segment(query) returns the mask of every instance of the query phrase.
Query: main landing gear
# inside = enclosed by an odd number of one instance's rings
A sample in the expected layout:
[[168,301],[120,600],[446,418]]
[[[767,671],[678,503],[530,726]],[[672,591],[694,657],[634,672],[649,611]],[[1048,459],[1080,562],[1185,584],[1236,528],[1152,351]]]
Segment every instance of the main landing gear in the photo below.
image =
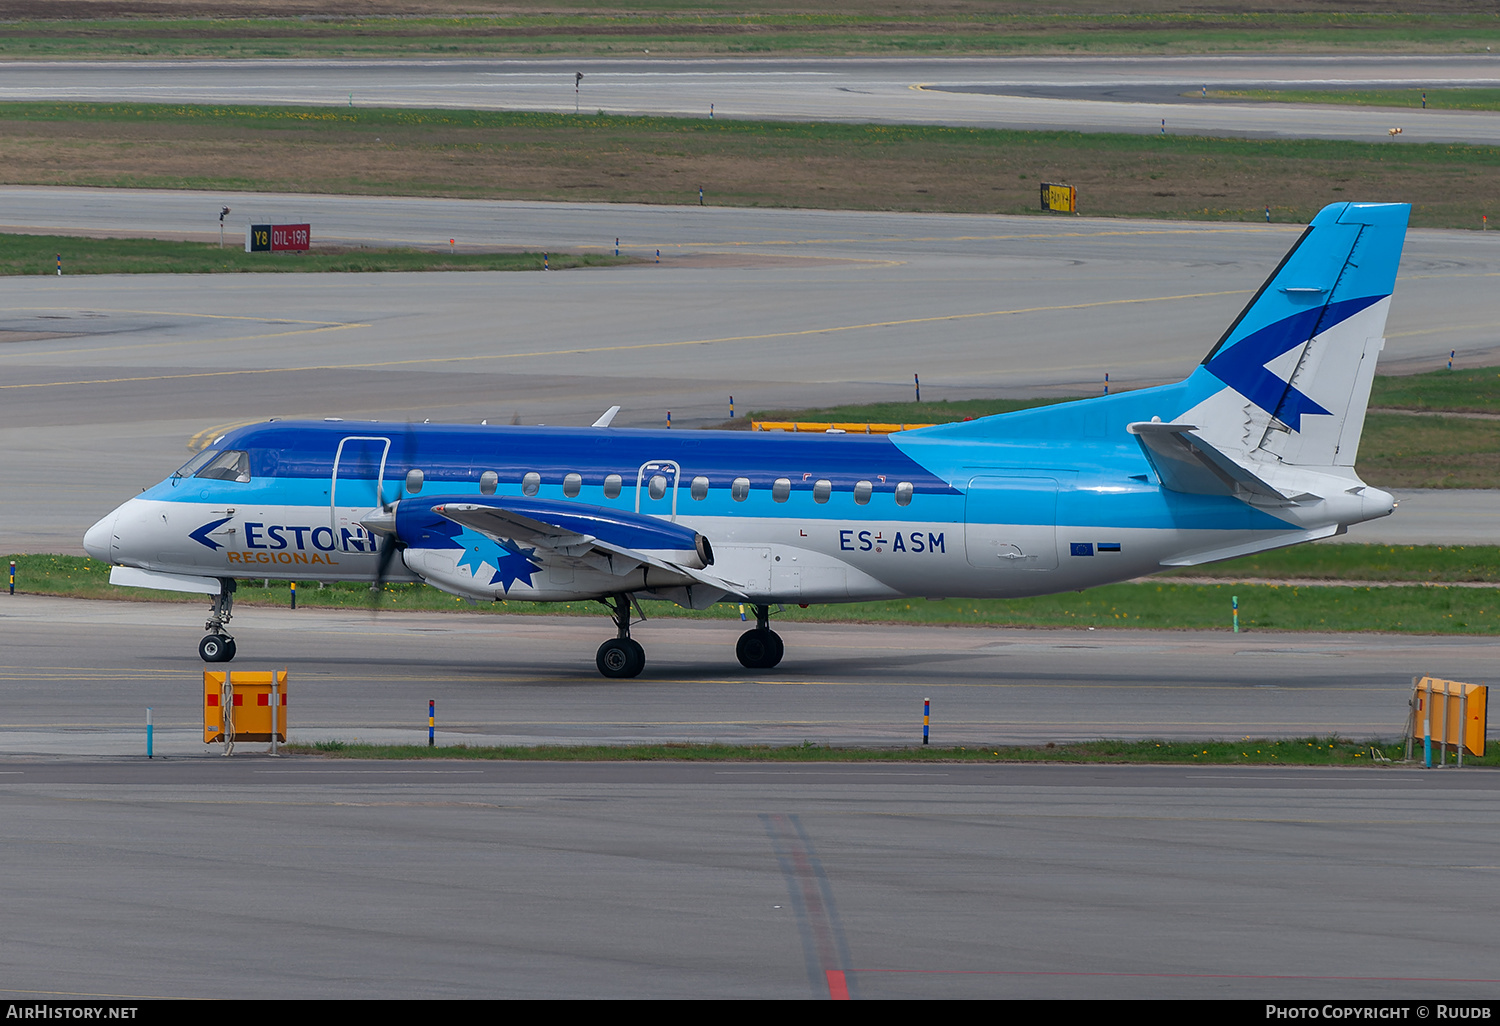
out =
[[630,598],[622,594],[614,596],[612,614],[617,630],[617,638],[605,641],[599,648],[596,657],[596,664],[600,673],[607,678],[633,678],[641,673],[645,665],[644,648],[630,637]]
[[755,605],[754,609],[756,617],[757,627],[744,633],[739,639],[736,646],[736,656],[744,667],[754,669],[769,669],[778,665],[784,654],[784,644],[781,637],[769,628],[769,606]]
[[222,577],[220,594],[213,598],[210,616],[204,627],[209,633],[199,642],[199,656],[206,662],[227,662],[233,659],[236,653],[236,641],[225,631],[224,626],[232,618],[233,596],[236,586],[235,579]]

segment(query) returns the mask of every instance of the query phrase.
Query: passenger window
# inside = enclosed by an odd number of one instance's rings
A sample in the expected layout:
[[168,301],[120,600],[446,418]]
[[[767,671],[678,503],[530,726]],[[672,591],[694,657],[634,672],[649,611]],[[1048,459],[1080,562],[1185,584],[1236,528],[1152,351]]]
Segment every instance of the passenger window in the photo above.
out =
[[610,474],[604,479],[603,490],[604,496],[609,499],[614,499],[619,497],[622,487],[622,479],[620,475],[616,474]]
[[873,490],[873,485],[871,481],[863,480],[856,483],[854,487],[853,496],[855,502],[860,505],[868,504],[871,498]]
[[648,492],[651,499],[656,500],[662,499],[666,493],[667,483],[665,477],[661,475],[655,475],[649,480],[648,487]]
[[197,478],[233,481],[243,483],[251,480],[248,452],[231,450],[222,452],[195,475]]
[[895,493],[895,501],[900,506],[906,506],[910,504],[912,500],[914,488],[912,483],[908,482],[901,482],[896,486]]
[[791,483],[789,479],[784,478],[780,478],[773,481],[772,492],[773,501],[780,503],[787,501],[790,493]]
[[523,477],[522,486],[522,491],[525,496],[537,496],[540,484],[540,477],[538,473],[534,472],[530,472]]
[[479,485],[481,494],[489,496],[496,493],[498,482],[498,476],[496,472],[491,471],[487,471],[481,474]]
[[733,501],[740,502],[746,501],[749,496],[750,488],[750,482],[747,478],[739,477],[734,479],[731,485],[731,497]]
[[565,476],[563,484],[563,492],[566,497],[573,498],[577,497],[580,493],[582,480],[580,475],[576,473],[570,473]]
[[821,479],[815,482],[813,490],[813,497],[815,502],[820,504],[827,503],[830,497],[832,488],[831,480]]
[[411,494],[416,494],[420,492],[424,484],[425,476],[423,471],[419,469],[411,469],[406,476],[405,483],[406,491]]
[[707,477],[699,476],[692,479],[690,492],[692,499],[700,501],[706,499],[709,488],[709,481]]

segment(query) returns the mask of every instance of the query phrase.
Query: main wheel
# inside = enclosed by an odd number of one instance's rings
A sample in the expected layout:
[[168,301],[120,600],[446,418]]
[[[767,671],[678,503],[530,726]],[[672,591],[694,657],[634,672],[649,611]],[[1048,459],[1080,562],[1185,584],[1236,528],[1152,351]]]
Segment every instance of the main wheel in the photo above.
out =
[[632,678],[639,675],[644,668],[645,660],[643,648],[632,639],[616,639],[606,640],[600,647],[596,656],[596,665],[602,675],[609,678]]
[[225,636],[217,634],[207,634],[200,642],[198,647],[201,658],[206,662],[220,662],[227,661],[232,658],[234,652],[233,641]]
[[775,632],[758,628],[747,631],[739,638],[736,648],[736,656],[745,668],[768,669],[778,665],[784,654],[784,644]]
[[762,668],[770,669],[775,667],[781,662],[785,652],[785,646],[783,641],[777,633],[768,629],[766,633],[768,637],[769,646],[766,661],[762,664]]

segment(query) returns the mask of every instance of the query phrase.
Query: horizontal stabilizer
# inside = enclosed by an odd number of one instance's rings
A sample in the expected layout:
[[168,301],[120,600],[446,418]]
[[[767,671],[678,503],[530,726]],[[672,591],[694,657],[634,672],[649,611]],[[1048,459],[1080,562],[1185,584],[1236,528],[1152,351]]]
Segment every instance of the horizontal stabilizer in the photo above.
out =
[[1255,498],[1288,505],[1292,500],[1195,434],[1196,425],[1179,423],[1137,422],[1127,425],[1127,430],[1137,438],[1143,452],[1157,474],[1162,486],[1172,491],[1190,494],[1230,496],[1246,499]]

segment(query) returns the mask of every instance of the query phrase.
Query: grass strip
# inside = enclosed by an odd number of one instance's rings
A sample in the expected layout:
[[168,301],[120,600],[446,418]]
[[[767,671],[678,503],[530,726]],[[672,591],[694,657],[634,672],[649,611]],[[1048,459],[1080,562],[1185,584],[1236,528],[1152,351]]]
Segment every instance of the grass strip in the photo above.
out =
[[1500,110],[1500,89],[1484,88],[1424,90],[1420,88],[1405,89],[1309,90],[1209,90],[1207,94],[1210,98],[1250,100],[1285,103],[1371,106],[1402,108],[1446,110]]
[[[420,271],[502,271],[543,270],[543,253],[443,253],[417,249],[320,247],[301,253],[248,253],[243,250],[243,239],[231,235],[223,249],[215,243],[112,238],[101,239],[43,235],[0,234],[0,275],[55,274],[60,260],[63,274],[166,274]],[[585,255],[547,254],[551,269],[600,266],[629,262],[629,258],[594,254]]]
[[1232,139],[1169,135],[1017,131],[929,126],[782,122],[489,111],[127,104],[0,104],[0,179],[8,184],[455,197],[696,205],[699,185],[712,205],[1037,214],[1040,181],[1064,181],[1079,187],[1081,211],[1091,215],[1263,223],[1267,205],[1276,221],[1305,223],[1327,203],[1345,199],[1411,202],[1414,226],[1479,228],[1486,209],[1474,197],[1500,195],[1500,147],[1459,144],[1364,143],[1338,140]]
[[[0,56],[6,59],[107,58],[266,58],[415,56],[671,56],[791,54],[846,55],[1296,52],[1480,52],[1498,36],[1492,18],[1457,5],[1415,0],[1396,13],[1371,5],[1365,10],[1307,11],[1273,0],[1250,12],[1238,4],[1200,4],[1186,12],[1171,4],[1094,2],[1038,5],[957,0],[937,8],[856,0],[816,14],[784,4],[756,2],[634,3],[624,10],[570,2],[537,6],[515,3],[496,16],[496,4],[409,4],[422,16],[380,17],[378,8],[335,1],[318,7],[320,17],[228,17],[48,19],[43,4],[10,3],[22,17],[9,22],[0,38]],[[268,13],[243,4],[182,4],[189,14]]]
[[[884,763],[1002,763],[1305,766],[1377,766],[1401,764],[1406,743],[1377,740],[1355,741],[1335,736],[1272,740],[1244,738],[1230,741],[1108,740],[1064,744],[951,747],[910,746],[877,748],[855,748],[813,744],[781,746],[678,743],[635,745],[442,746],[374,744],[339,741],[284,745],[283,752],[342,759],[391,760],[455,759],[466,760],[580,762]],[[1465,756],[1466,765],[1489,767],[1500,765],[1500,749],[1490,745],[1484,757]],[[1421,761],[1421,743],[1416,744],[1413,757]]]
[[[1108,585],[1077,592],[1020,599],[911,599],[785,608],[776,618],[784,622],[882,622],[952,625],[1126,629],[1230,629],[1232,600],[1238,598],[1241,630],[1484,635],[1500,634],[1500,589],[1434,586],[1384,587],[1258,583],[1184,584],[1160,578],[1142,582]],[[298,584],[298,607],[530,615],[604,616],[604,607],[594,602],[539,603],[515,601],[473,604],[422,584],[388,585],[373,598],[366,584],[331,584],[320,589],[313,580]],[[108,566],[85,557],[57,555],[17,555],[19,592],[73,597],[204,604],[202,597],[150,590],[117,588],[108,584]],[[739,620],[742,612],[737,603],[722,603],[703,611],[684,610],[667,602],[649,601],[644,604],[652,619]],[[270,581],[261,589],[244,580],[236,594],[237,606],[289,606],[289,582]],[[1407,564],[1409,573],[1420,574],[1427,548],[1370,547],[1389,551],[1358,566],[1363,570],[1383,559]]]

